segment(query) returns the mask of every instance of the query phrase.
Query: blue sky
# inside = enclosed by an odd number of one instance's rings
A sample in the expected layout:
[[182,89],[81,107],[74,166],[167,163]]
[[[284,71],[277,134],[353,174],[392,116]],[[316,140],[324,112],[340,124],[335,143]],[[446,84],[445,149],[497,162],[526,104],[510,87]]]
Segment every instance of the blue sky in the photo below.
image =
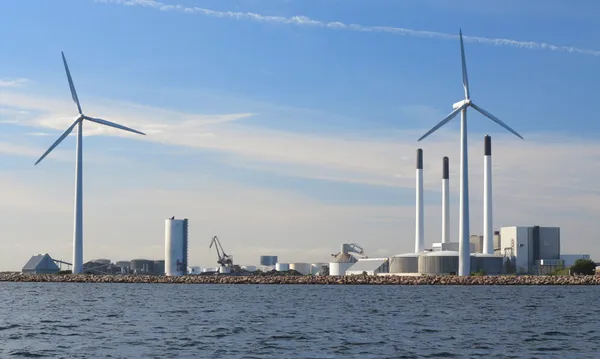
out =
[[426,243],[438,241],[441,223],[439,204],[441,157],[451,157],[452,236],[457,238],[458,156],[458,120],[419,144],[415,140],[452,110],[452,104],[462,99],[458,29],[463,29],[472,99],[524,135],[523,142],[474,112],[469,113],[472,233],[481,231],[482,136],[490,132],[494,142],[494,227],[517,224],[561,226],[565,252],[588,252],[599,257],[592,228],[598,209],[599,124],[594,105],[600,85],[600,46],[597,1],[579,1],[576,6],[552,0],[487,2],[404,1],[310,0],[237,1],[193,0],[154,1],[32,0],[0,2],[0,38],[5,56],[0,56],[0,140],[3,237],[19,239],[0,242],[0,269],[18,269],[33,253],[46,252],[67,260],[71,255],[74,143],[71,136],[37,167],[32,164],[70,123],[75,114],[59,52],[65,51],[84,112],[148,132],[145,139],[85,125],[84,259],[101,258],[163,257],[163,220],[173,215],[189,217],[194,229],[190,262],[207,267],[216,264],[206,245],[215,233],[243,264],[255,263],[259,255],[273,253],[288,261],[324,261],[345,241],[359,242],[372,257],[412,250],[414,234],[414,155],[419,145],[425,150],[426,212]]

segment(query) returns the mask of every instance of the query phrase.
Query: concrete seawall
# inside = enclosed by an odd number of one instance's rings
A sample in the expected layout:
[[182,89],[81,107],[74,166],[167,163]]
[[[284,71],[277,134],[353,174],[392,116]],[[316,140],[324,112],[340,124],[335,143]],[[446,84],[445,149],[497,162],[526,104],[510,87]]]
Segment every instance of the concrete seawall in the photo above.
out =
[[447,276],[352,276],[340,277],[318,276],[205,276],[190,275],[178,277],[132,275],[48,275],[16,274],[0,274],[0,282],[54,282],[77,283],[144,283],[167,284],[286,284],[291,285],[295,284],[330,285],[600,285],[600,276],[475,276],[469,277]]

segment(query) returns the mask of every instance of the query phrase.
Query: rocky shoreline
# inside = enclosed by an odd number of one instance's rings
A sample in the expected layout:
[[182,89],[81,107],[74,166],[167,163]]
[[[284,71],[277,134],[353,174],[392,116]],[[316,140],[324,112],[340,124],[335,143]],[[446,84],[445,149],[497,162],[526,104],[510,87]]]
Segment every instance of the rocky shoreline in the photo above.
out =
[[284,276],[280,275],[246,276],[211,275],[192,275],[177,277],[134,275],[106,275],[36,274],[3,273],[0,277],[0,282],[55,282],[78,283],[131,283],[176,284],[246,284],[315,285],[600,285],[600,276],[473,276],[469,277],[449,276],[351,276],[341,277],[317,276]]

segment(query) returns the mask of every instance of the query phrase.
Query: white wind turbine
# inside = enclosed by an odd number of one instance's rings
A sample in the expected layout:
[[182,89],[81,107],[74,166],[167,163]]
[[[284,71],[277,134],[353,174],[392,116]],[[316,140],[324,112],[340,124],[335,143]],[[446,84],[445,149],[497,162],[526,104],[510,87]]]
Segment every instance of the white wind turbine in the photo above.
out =
[[469,238],[470,234],[469,215],[468,169],[467,142],[467,108],[470,106],[482,114],[517,136],[522,139],[524,138],[499,119],[487,111],[476,105],[471,101],[469,89],[463,40],[462,35],[462,30],[459,31],[461,50],[463,83],[465,95],[465,99],[452,105],[454,109],[450,114],[421,137],[418,141],[422,140],[450,121],[460,112],[461,114],[461,152],[460,175],[460,203],[459,226],[459,276],[467,276],[470,274],[470,243]]
[[78,112],[79,113],[75,120],[67,129],[48,149],[37,161],[35,165],[40,162],[69,135],[75,126],[77,126],[76,158],[75,199],[74,233],[73,244],[73,254],[72,273],[77,274],[82,272],[83,262],[83,213],[82,190],[82,128],[84,120],[111,127],[144,135],[144,133],[112,122],[97,118],[90,117],[83,114],[67,63],[63,51],[61,53],[73,100],[77,106]]

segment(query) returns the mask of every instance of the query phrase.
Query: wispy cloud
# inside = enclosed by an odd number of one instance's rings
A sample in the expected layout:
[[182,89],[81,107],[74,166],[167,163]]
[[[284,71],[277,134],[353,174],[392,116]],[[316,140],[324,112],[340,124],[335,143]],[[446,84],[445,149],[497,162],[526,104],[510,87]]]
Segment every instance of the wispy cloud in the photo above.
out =
[[[451,160],[451,176],[457,179],[459,151],[456,132],[448,129],[441,130],[430,140],[419,143],[415,141],[430,125],[431,114],[437,110],[420,105],[403,107],[402,111],[409,113],[416,123],[422,123],[423,129],[388,130],[384,136],[369,135],[361,132],[340,134],[299,133],[248,124],[237,120],[250,117],[251,113],[240,113],[213,115],[196,114],[104,100],[100,101],[90,99],[90,106],[104,118],[143,130],[149,135],[131,137],[138,140],[219,153],[223,161],[234,166],[294,177],[379,186],[414,188],[414,159],[416,147],[423,146],[425,153],[426,189],[438,191],[442,156],[449,156]],[[600,145],[577,138],[571,138],[555,134],[526,133],[527,141],[523,141],[503,132],[500,127],[491,127],[496,156],[494,160],[496,188],[506,198],[535,197],[538,203],[559,204],[565,197],[556,195],[557,191],[566,196],[600,192],[600,187],[593,181],[600,176],[600,172],[595,165],[600,157]],[[56,129],[56,136],[73,121],[62,112],[51,112],[61,109],[71,112],[69,99],[51,99],[21,93],[15,99],[26,110],[32,107],[45,115],[19,118],[18,124],[43,130],[38,132],[50,133],[47,129]],[[471,133],[469,153],[471,160],[470,172],[472,177],[473,199],[480,195],[482,168],[480,164],[482,134]],[[89,135],[131,136],[125,132],[106,128],[94,127],[90,123],[83,132]],[[8,90],[1,100],[12,101],[13,95]],[[520,173],[518,181],[514,181],[514,173]],[[567,176],[566,173],[578,173],[578,176]]]
[[[198,7],[192,7],[179,4],[167,4],[163,2],[152,0],[94,0],[100,3],[110,3],[129,6],[140,6],[153,8],[162,11],[175,11],[190,14],[195,14],[220,18],[292,25],[319,27],[340,30],[346,30],[364,32],[387,33],[395,35],[404,36],[432,38],[450,40],[456,40],[459,35],[446,33],[397,27],[383,26],[369,26],[345,23],[337,21],[322,21],[303,16],[284,17],[280,16],[269,16],[256,13],[231,11],[219,11]],[[600,51],[580,48],[569,46],[555,45],[543,42],[526,41],[498,38],[491,38],[475,36],[463,36],[464,41],[496,46],[506,46],[527,49],[574,53],[585,55],[600,56]]]
[[15,79],[11,79],[13,80],[5,79],[0,79],[0,87],[19,87],[24,85],[28,80],[24,78],[19,78]]

